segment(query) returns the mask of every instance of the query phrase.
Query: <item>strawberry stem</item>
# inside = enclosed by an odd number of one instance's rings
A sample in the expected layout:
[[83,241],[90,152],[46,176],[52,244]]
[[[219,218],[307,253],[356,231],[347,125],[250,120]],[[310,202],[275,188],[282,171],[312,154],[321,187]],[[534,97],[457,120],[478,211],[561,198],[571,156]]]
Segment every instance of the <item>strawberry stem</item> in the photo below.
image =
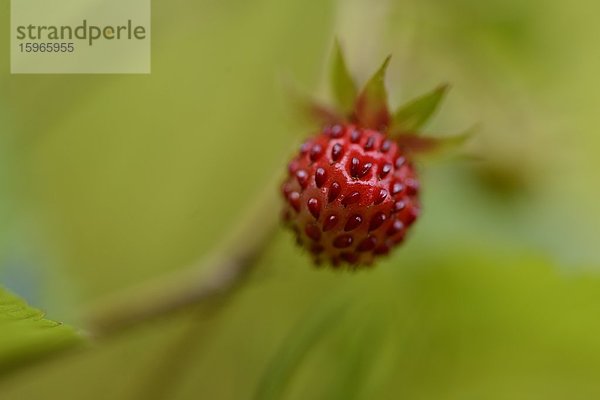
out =
[[[260,255],[277,227],[278,213],[274,212],[276,197],[267,189],[249,210],[243,220],[220,247],[188,268],[147,283],[133,290],[129,289],[104,301],[85,314],[91,315],[88,324],[91,336],[95,338],[106,338],[125,331],[133,327],[198,306],[206,302],[231,295],[251,272],[256,260]],[[270,181],[268,187],[274,186]]]

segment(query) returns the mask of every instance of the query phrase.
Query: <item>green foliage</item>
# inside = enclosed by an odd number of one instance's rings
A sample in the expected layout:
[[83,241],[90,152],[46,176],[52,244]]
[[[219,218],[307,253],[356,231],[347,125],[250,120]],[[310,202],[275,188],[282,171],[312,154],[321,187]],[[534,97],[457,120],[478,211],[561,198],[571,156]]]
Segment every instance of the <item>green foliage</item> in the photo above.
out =
[[385,76],[391,57],[389,55],[375,74],[371,77],[362,90],[357,99],[356,105],[355,116],[358,122],[363,126],[375,129],[383,129],[389,125],[389,115],[387,93],[385,82]]
[[[340,121],[344,117],[337,110],[327,105],[320,103],[305,91],[288,82],[286,85],[287,100],[290,104],[290,108],[297,117],[298,122],[307,124],[307,129],[314,129],[316,122],[325,125],[331,125]],[[303,140],[305,137],[305,132],[302,131],[298,133]]]
[[397,143],[410,149],[420,160],[431,159],[435,159],[447,154],[451,154],[456,151],[460,151],[468,140],[475,134],[477,128],[472,128],[462,133],[448,136],[419,136],[411,133],[407,134],[398,134],[394,137]]
[[431,92],[423,96],[409,102],[398,109],[394,114],[392,118],[392,132],[399,134],[404,133],[418,133],[420,129],[428,122],[438,108],[448,90],[448,85],[442,85]]
[[[600,398],[599,282],[600,186],[595,185],[600,143],[600,93],[597,12],[600,6],[588,0],[563,1],[393,0],[385,13],[368,1],[340,2],[335,16],[328,1],[272,0],[219,2],[174,0],[153,3],[153,25],[158,27],[153,44],[152,76],[9,76],[7,63],[0,64],[0,106],[8,111],[15,127],[0,126],[9,159],[2,159],[2,173],[19,185],[0,201],[14,200],[3,214],[24,227],[22,236],[32,259],[43,260],[51,278],[40,278],[44,306],[65,304],[51,315],[82,313],[89,303],[153,277],[166,275],[214,248],[238,220],[257,191],[277,192],[262,185],[274,171],[282,172],[294,133],[308,134],[285,119],[283,92],[277,84],[279,75],[292,73],[304,88],[315,89],[334,29],[355,57],[351,70],[370,67],[384,51],[395,54],[391,86],[413,94],[444,80],[452,83],[454,94],[432,130],[447,132],[468,121],[482,121],[484,128],[473,141],[482,157],[493,159],[494,176],[508,176],[511,196],[498,196],[498,179],[486,178],[478,163],[454,163],[422,167],[423,215],[405,245],[371,272],[345,275],[314,269],[286,234],[276,237],[257,264],[256,273],[235,297],[203,314],[188,313],[154,322],[110,341],[5,378],[0,385],[0,399],[159,400],[153,386],[169,400],[209,399],[236,400],[267,393],[289,400],[322,399],[549,400]],[[5,319],[0,325],[0,357],[7,366],[72,343],[69,327],[53,326],[28,334],[7,328]],[[420,125],[436,102],[429,99],[428,107],[418,107],[418,118],[402,116],[408,126]],[[344,300],[343,316],[326,313],[333,298]],[[35,318],[9,322],[14,327],[37,327]],[[4,224],[4,254],[9,254],[13,237]],[[5,30],[0,48],[7,55],[10,41]],[[9,2],[2,2],[0,9],[9,16]]]
[[[519,397],[530,399],[596,398],[600,393],[595,373],[600,367],[600,323],[590,316],[600,312],[600,279],[590,274],[567,277],[546,260],[511,248],[478,246],[461,247],[451,240],[454,249],[433,255],[427,248],[440,248],[442,241],[416,242],[371,273],[347,274],[313,270],[301,257],[290,258],[294,248],[286,234],[279,235],[260,262],[263,271],[218,314],[208,316],[192,315],[152,325],[152,329],[132,333],[125,338],[64,361],[51,371],[33,371],[23,377],[31,383],[0,390],[7,398],[34,399],[37,392],[69,398],[103,399],[109,392],[113,400],[129,400],[146,385],[150,376],[170,383],[168,399],[180,400],[202,397],[224,400],[246,398],[299,400],[304,399],[396,399],[400,397],[438,400],[473,398],[508,399]],[[198,321],[183,350],[188,359],[172,359],[174,346],[181,340],[181,332],[172,328],[189,322]],[[99,375],[113,384],[104,391],[97,391]],[[173,364],[184,363],[176,377],[168,379]],[[78,385],[69,384],[77,375]]]
[[72,328],[62,324],[45,318],[42,312],[29,306],[22,300],[0,287],[0,373],[16,365],[41,355],[76,344],[80,341],[80,337]]
[[353,109],[357,94],[357,89],[349,71],[345,59],[340,43],[336,40],[334,45],[332,69],[331,72],[331,85],[338,106],[344,114],[349,114]]
[[284,395],[285,390],[295,374],[317,343],[337,324],[345,311],[345,307],[335,300],[325,303],[320,309],[311,311],[290,334],[288,338],[283,342],[279,351],[273,356],[260,381],[254,399],[259,400],[279,399]]

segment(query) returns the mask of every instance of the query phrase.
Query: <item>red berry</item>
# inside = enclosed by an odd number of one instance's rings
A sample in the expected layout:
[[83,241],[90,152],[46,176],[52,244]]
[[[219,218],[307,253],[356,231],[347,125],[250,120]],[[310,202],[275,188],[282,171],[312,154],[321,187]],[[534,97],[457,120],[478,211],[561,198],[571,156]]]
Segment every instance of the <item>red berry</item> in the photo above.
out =
[[282,193],[285,199],[285,223],[296,233],[298,243],[309,251],[317,264],[328,262],[335,267],[345,263],[354,267],[370,265],[376,257],[386,254],[403,240],[407,230],[415,221],[419,214],[420,206],[418,195],[419,183],[410,158],[395,141],[379,131],[347,123],[332,126],[309,139],[289,165],[289,175],[282,187]]
[[280,190],[285,200],[282,220],[295,233],[298,244],[309,251],[317,265],[328,264],[336,268],[347,265],[353,268],[371,265],[377,257],[386,255],[404,240],[406,233],[420,215],[419,191],[420,187],[412,161],[418,153],[460,145],[468,136],[470,132],[449,138],[437,138],[422,136],[422,129],[437,109],[449,86],[444,85],[393,110],[389,107],[385,85],[385,72],[391,58],[388,57],[361,90],[357,88],[346,65],[339,43],[335,43],[331,84],[336,104],[331,108],[315,102],[303,104],[301,108],[327,128],[307,140],[301,147],[299,153],[288,163],[288,175]]

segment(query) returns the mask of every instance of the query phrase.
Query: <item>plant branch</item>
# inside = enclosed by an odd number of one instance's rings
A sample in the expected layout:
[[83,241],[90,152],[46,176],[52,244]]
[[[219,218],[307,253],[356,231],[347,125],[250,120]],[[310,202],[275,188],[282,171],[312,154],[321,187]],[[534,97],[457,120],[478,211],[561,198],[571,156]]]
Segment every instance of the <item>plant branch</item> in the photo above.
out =
[[229,294],[242,283],[253,267],[277,225],[278,215],[273,187],[270,183],[265,190],[249,210],[247,216],[227,240],[216,250],[188,268],[169,276],[163,277],[117,295],[93,307],[88,313],[88,325],[91,336],[95,338],[102,338],[116,334],[134,326],[190,308],[206,301]]

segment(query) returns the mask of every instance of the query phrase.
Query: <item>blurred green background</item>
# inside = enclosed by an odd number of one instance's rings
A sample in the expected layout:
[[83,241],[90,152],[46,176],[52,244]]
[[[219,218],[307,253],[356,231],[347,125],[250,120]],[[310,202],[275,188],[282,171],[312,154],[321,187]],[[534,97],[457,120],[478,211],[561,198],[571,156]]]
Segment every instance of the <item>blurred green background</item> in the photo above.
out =
[[[355,75],[362,82],[389,52],[394,55],[387,80],[394,105],[448,81],[454,89],[430,129],[435,134],[454,133],[480,122],[481,130],[464,150],[473,157],[437,160],[421,166],[425,211],[407,243],[373,271],[348,274],[313,269],[287,232],[279,231],[259,260],[256,271],[237,294],[217,311],[203,310],[152,323],[109,341],[92,343],[83,351],[52,358],[0,377],[0,399],[594,399],[600,397],[600,277],[600,178],[600,88],[597,14],[600,7],[595,1],[443,0],[321,0],[187,1],[153,2],[152,75],[9,75],[9,29],[0,32],[0,88],[0,282],[55,319],[83,329],[87,307],[112,294],[182,268],[217,246],[259,193],[279,190],[266,185],[307,130],[291,116],[282,82],[289,75],[308,91],[325,97],[327,64],[334,37],[340,37]],[[9,26],[9,0],[0,0],[2,26]]]

